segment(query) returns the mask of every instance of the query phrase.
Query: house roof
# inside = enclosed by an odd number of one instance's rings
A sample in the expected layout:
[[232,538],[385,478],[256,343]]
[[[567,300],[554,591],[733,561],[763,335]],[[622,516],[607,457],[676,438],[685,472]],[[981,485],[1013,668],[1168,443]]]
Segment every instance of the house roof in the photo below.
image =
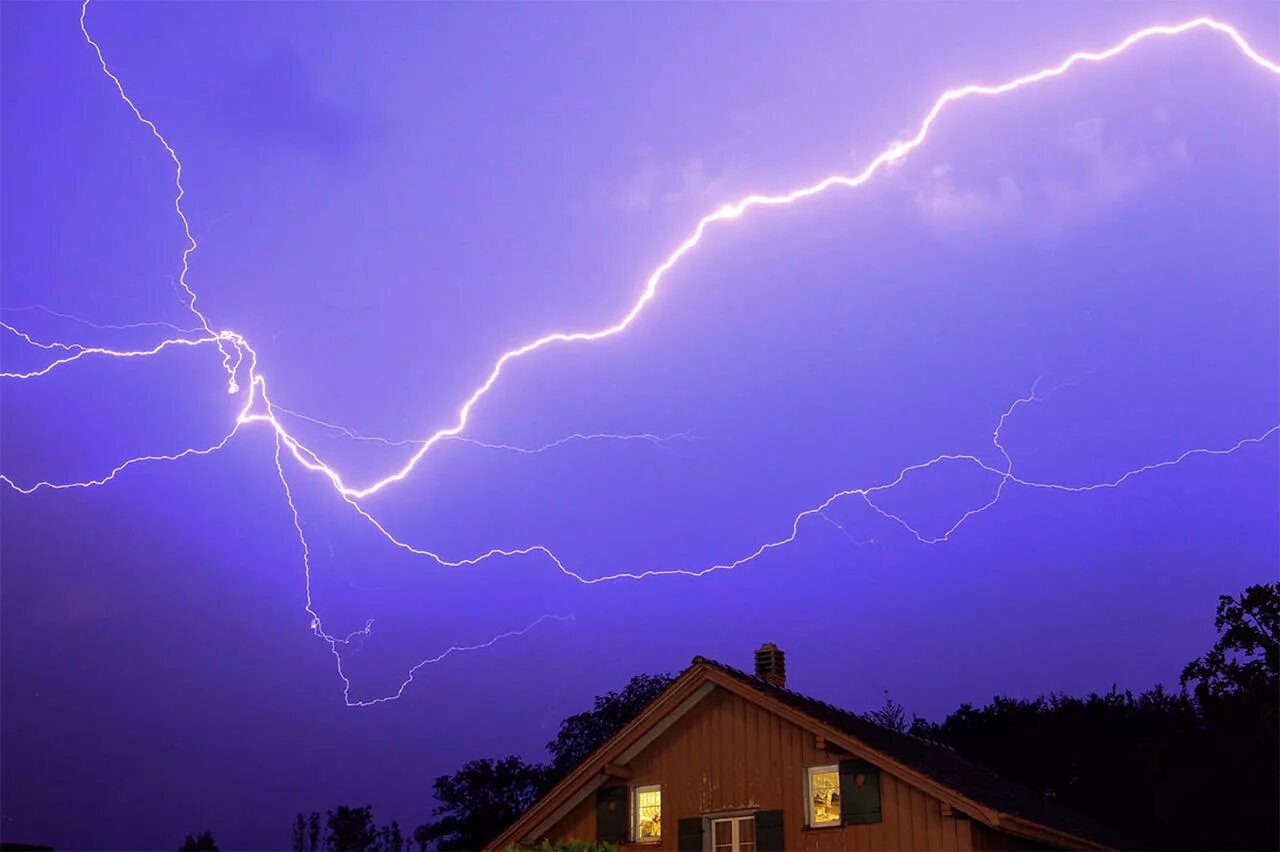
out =
[[1132,848],[1132,842],[1068,807],[965,758],[946,746],[884,727],[857,714],[779,686],[722,663],[702,657],[694,657],[691,666],[632,720],[571,772],[490,845],[497,849],[541,834],[608,779],[613,765],[627,762],[715,687],[729,690],[827,738],[832,743],[887,770],[991,828],[1044,843],[1075,848]]
[[696,657],[693,663],[713,667],[728,674],[751,688],[765,693],[815,719],[821,720],[878,751],[890,755],[943,785],[1001,814],[1021,818],[1082,839],[1090,839],[1107,846],[1132,847],[1132,843],[1115,832],[1069,807],[966,758],[947,746],[885,727],[855,713],[762,680],[742,671],[709,659]]

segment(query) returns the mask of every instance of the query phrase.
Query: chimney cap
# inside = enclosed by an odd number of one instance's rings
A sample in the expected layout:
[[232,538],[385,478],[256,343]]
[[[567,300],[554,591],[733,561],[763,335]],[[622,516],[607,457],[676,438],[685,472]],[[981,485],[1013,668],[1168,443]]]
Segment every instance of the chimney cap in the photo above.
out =
[[755,676],[760,679],[775,686],[786,687],[785,654],[775,643],[765,642],[755,652]]

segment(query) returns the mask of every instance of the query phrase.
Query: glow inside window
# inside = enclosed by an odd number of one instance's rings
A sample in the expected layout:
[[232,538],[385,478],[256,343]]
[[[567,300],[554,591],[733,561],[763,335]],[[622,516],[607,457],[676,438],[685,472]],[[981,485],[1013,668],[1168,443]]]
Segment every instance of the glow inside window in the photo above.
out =
[[841,815],[840,784],[838,765],[812,767],[808,768],[809,806],[809,826],[835,825],[840,823]]
[[634,821],[636,841],[657,840],[661,838],[661,786],[637,787],[635,793],[635,817]]

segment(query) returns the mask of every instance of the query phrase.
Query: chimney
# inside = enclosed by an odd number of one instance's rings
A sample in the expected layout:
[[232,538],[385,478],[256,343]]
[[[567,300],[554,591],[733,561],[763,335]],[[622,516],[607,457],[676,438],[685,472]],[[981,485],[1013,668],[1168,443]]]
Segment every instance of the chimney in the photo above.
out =
[[786,687],[785,658],[785,653],[772,643],[765,643],[755,651],[755,676],[760,679],[772,685]]

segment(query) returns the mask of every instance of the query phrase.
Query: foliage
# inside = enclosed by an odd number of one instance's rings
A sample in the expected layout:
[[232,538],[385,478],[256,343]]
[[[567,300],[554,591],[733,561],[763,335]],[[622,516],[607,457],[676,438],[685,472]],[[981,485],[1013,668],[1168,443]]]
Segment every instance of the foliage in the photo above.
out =
[[1221,636],[1209,652],[1186,666],[1181,677],[1183,687],[1193,683],[1196,698],[1202,705],[1224,700],[1236,695],[1280,694],[1280,583],[1248,586],[1238,598],[1220,596],[1214,627]]
[[215,852],[218,848],[213,835],[211,831],[205,830],[196,835],[188,833],[183,844],[179,849],[179,852]]
[[434,783],[435,796],[439,804],[431,811],[438,819],[418,827],[412,837],[423,848],[434,842],[440,850],[480,848],[533,804],[542,792],[546,777],[546,767],[527,763],[515,755],[501,760],[483,759],[470,761],[453,774],[438,777]]
[[917,719],[912,731],[944,743],[1047,796],[1059,798],[1117,828],[1142,833],[1174,815],[1169,796],[1193,796],[1206,778],[1190,776],[1166,763],[1186,761],[1188,766],[1205,765],[1188,754],[1176,755],[1172,752],[1195,739],[1196,722],[1193,704],[1185,697],[1157,688],[1139,695],[1115,690],[1082,698],[1056,694],[1031,700],[998,697],[980,710],[966,704],[936,727]]
[[591,709],[564,719],[554,740],[546,745],[551,758],[547,764],[531,764],[513,755],[501,760],[483,759],[469,762],[452,775],[439,776],[434,783],[435,797],[439,803],[432,813],[436,819],[418,827],[412,838],[423,849],[433,842],[439,850],[475,849],[492,840],[561,778],[631,720],[675,679],[672,675],[636,675],[619,691],[612,691],[596,698]]
[[1163,848],[1279,848],[1280,752],[1276,708],[1280,686],[1276,675],[1275,626],[1280,615],[1280,589],[1273,585],[1248,587],[1239,599],[1223,597],[1217,611],[1218,644],[1184,671],[1183,685],[1195,684],[1195,691],[1173,694],[1159,686],[1138,695],[1116,691],[1079,698],[1058,694],[1031,700],[998,697],[985,707],[962,706],[938,725],[917,718],[910,731],[944,743],[1004,775],[1064,801],[1135,838]]
[[1183,689],[1192,688],[1202,723],[1206,764],[1223,768],[1223,778],[1213,791],[1230,807],[1233,834],[1215,839],[1222,846],[1280,848],[1280,816],[1277,805],[1280,800],[1280,651],[1280,583],[1249,586],[1236,598],[1221,596],[1214,624],[1220,636],[1208,653],[1189,664],[1182,673]]
[[373,821],[371,806],[351,807],[339,805],[336,811],[329,811],[327,823],[328,831],[326,840],[330,848],[338,850],[364,850],[370,848],[377,840],[377,830]]
[[319,849],[321,824],[321,818],[319,812],[313,812],[306,818],[301,812],[297,815],[293,830],[293,839],[292,848],[298,852],[314,852]]
[[632,678],[622,690],[595,697],[593,709],[568,717],[562,721],[556,739],[546,745],[552,757],[550,768],[553,775],[558,779],[569,772],[610,737],[633,719],[646,706],[673,682],[674,677],[668,674],[655,675],[638,675]]
[[906,732],[910,726],[906,719],[906,713],[904,707],[890,696],[886,689],[884,703],[880,708],[869,711],[866,716],[869,720],[889,729],[900,732]]
[[378,827],[375,823],[371,806],[355,807],[340,805],[334,810],[328,810],[324,824],[326,831],[323,837],[324,845],[320,846],[321,836],[321,815],[314,811],[308,816],[299,813],[294,823],[292,848],[298,852],[316,852],[320,850],[343,852],[402,852],[409,848],[397,822],[393,821],[387,826]]

